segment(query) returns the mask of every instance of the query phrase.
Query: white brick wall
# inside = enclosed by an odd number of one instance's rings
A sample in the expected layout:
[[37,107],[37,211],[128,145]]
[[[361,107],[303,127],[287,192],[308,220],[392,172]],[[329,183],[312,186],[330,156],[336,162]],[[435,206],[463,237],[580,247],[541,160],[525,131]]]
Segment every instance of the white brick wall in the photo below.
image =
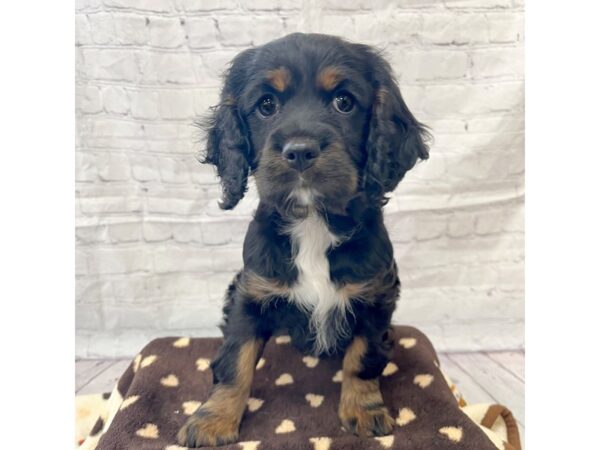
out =
[[395,320],[421,326],[441,349],[515,348],[523,346],[523,205],[524,201],[523,42],[523,4],[517,0],[406,0],[393,2],[365,0],[252,0],[77,0],[76,21],[77,146],[76,151],[76,254],[77,356],[132,355],[151,337],[176,334],[217,335],[221,300],[228,282],[241,263],[241,244],[247,223],[257,201],[254,189],[232,213],[217,208],[219,188],[212,169],[196,163],[192,119],[216,102],[220,74],[229,60],[242,49],[296,31],[332,33],[384,48],[396,71],[407,102],[418,118],[432,127],[436,140],[430,159],[409,173],[386,208],[386,220],[393,240],[403,282],[403,295]]

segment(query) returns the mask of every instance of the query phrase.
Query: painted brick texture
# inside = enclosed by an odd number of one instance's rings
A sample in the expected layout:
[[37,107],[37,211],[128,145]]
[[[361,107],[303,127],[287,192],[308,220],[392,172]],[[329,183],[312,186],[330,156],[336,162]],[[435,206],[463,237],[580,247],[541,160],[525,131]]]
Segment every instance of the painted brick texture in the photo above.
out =
[[523,4],[515,0],[405,0],[401,1],[327,0],[322,2],[279,0],[80,0],[76,1],[76,283],[77,357],[132,355],[151,338],[166,335],[217,335],[222,297],[230,279],[241,265],[241,242],[257,200],[254,187],[233,212],[220,211],[216,203],[220,190],[213,170],[196,162],[197,145],[192,121],[217,101],[221,72],[238,51],[296,31],[330,33],[383,48],[393,66],[406,101],[417,117],[430,126],[435,137],[430,160],[417,166],[400,185],[385,210],[401,274],[403,294],[394,320],[423,328],[440,350],[521,348],[523,344],[524,139]]

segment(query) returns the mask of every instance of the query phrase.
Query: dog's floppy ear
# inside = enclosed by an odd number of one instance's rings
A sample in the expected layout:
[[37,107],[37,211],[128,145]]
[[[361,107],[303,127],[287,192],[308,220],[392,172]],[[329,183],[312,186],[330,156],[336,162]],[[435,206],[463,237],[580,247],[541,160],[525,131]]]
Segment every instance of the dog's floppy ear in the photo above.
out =
[[243,197],[247,189],[247,181],[253,153],[245,121],[239,112],[237,104],[240,93],[246,80],[247,63],[252,52],[248,50],[235,57],[230,67],[226,73],[219,104],[213,107],[210,115],[197,122],[198,127],[204,131],[207,137],[205,150],[200,156],[200,162],[214,165],[220,179],[223,193],[219,204],[220,208],[226,210],[233,209]]
[[367,157],[363,180],[363,188],[369,197],[377,201],[385,203],[385,194],[394,190],[405,174],[409,170],[414,166],[418,159],[427,159],[429,155],[427,142],[430,136],[425,126],[418,122],[408,108],[402,97],[389,65],[383,58],[371,49],[367,49],[373,73],[373,81],[376,90],[375,97],[373,102],[366,146]]

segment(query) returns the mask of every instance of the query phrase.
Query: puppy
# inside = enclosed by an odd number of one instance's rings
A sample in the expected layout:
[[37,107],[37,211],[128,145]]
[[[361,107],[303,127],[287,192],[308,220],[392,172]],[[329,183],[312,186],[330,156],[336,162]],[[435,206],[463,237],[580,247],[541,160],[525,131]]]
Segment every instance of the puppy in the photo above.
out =
[[373,48],[325,35],[297,33],[245,51],[235,57],[225,77],[220,102],[202,125],[208,136],[203,163],[215,165],[224,191],[219,207],[232,210],[246,193],[248,175],[254,175],[260,201],[246,235],[243,251],[244,266],[228,288],[224,310],[224,342],[211,364],[215,383],[210,397],[178,432],[178,444],[191,447],[212,446],[235,442],[252,384],[255,367],[266,341],[276,332],[284,330],[300,350],[316,355],[343,354],[343,378],[338,415],[345,429],[361,436],[389,435],[394,423],[383,401],[378,378],[387,363],[393,343],[389,325],[399,294],[400,284],[388,234],[384,226],[382,212],[387,196],[419,159],[428,159],[427,130],[406,107],[388,64]]

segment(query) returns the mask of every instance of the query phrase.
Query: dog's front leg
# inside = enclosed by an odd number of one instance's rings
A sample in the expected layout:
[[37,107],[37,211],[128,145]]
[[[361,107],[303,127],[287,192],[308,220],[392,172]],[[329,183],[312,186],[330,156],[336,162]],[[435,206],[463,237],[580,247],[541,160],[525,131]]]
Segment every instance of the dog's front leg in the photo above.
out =
[[190,447],[217,446],[235,442],[238,437],[240,423],[249,397],[256,364],[264,346],[264,339],[247,333],[241,335],[239,333],[227,334],[223,344],[211,365],[213,372],[215,384],[209,398],[188,420],[178,433],[177,440],[180,445]]
[[344,427],[349,431],[360,436],[381,436],[389,434],[392,430],[394,422],[384,404],[379,384],[379,377],[388,359],[385,349],[389,344],[389,339],[387,331],[382,338],[356,336],[347,349],[343,361],[343,377],[340,402],[338,414]]

